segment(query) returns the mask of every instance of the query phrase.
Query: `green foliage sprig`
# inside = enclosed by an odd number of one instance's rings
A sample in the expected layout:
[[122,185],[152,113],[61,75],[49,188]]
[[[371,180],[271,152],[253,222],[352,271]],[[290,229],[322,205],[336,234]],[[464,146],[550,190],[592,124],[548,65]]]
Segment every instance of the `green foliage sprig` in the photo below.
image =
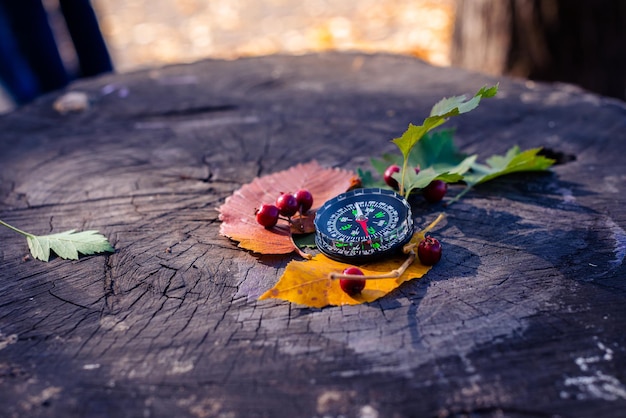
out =
[[[448,205],[458,200],[468,192],[472,187],[503,175],[521,171],[544,171],[554,164],[553,160],[540,155],[541,148],[535,148],[523,151],[517,146],[513,146],[503,155],[493,155],[483,164],[477,162],[478,154],[468,155],[461,152],[454,144],[452,130],[434,131],[452,117],[467,113],[476,108],[482,99],[494,97],[498,91],[498,84],[490,87],[484,86],[470,99],[463,95],[443,99],[434,105],[429,115],[420,126],[411,124],[401,137],[391,140],[400,151],[400,155],[394,154],[386,154],[379,158],[372,158],[371,163],[375,170],[382,175],[389,165],[396,164],[401,166],[401,171],[392,176],[398,181],[400,194],[407,198],[416,189],[422,189],[435,180],[441,180],[449,183],[464,182],[467,187],[447,203]],[[364,185],[375,185],[376,181],[370,172],[358,171]],[[415,167],[420,168],[416,174]]]
[[77,232],[71,230],[51,235],[39,236],[23,231],[0,220],[0,224],[26,237],[31,254],[35,258],[46,262],[49,261],[50,253],[52,251],[62,258],[76,260],[78,259],[79,254],[88,255],[104,252],[113,252],[114,249],[105,237],[96,231],[92,230]]

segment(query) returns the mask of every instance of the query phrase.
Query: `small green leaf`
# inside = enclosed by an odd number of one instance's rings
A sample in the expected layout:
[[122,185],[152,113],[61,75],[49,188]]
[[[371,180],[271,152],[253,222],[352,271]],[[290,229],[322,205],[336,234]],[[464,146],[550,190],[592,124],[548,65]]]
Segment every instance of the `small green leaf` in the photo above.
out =
[[357,169],[357,174],[361,182],[361,187],[365,188],[376,187],[386,187],[386,185],[383,181],[379,179],[374,177],[371,171],[366,171],[361,169]]
[[495,96],[498,91],[498,84],[490,87],[485,86],[480,89],[469,101],[465,95],[456,96],[449,98],[445,98],[433,106],[431,110],[430,116],[449,117],[469,112],[478,106],[482,98],[490,98]]
[[519,146],[514,146],[507,151],[505,155],[493,155],[486,160],[486,165],[474,163],[472,166],[472,171],[465,176],[465,182],[469,185],[476,185],[510,173],[525,171],[543,171],[553,165],[555,161],[543,156],[537,155],[541,148],[534,148],[521,152]]
[[457,166],[467,158],[467,155],[459,151],[453,140],[453,135],[454,131],[450,129],[435,132],[431,132],[424,136],[423,139],[416,144],[411,153],[409,159],[409,166],[422,168],[433,167],[441,171],[445,171]]
[[393,164],[402,165],[402,156],[397,154],[384,154],[379,158],[371,158],[370,162],[373,168],[382,176],[388,167]]
[[480,101],[480,96],[475,96],[468,101],[466,95],[462,95],[443,99],[434,105],[431,110],[430,117],[449,117],[458,115],[462,113],[465,113],[477,107]]
[[71,230],[59,233],[43,236],[27,235],[27,240],[31,253],[34,258],[48,262],[50,255],[50,251],[54,251],[60,258],[77,260],[79,254],[89,255],[102,252],[113,252],[114,248],[110,244],[104,236],[93,230],[78,232]]
[[105,237],[98,232],[93,230],[78,232],[74,230],[43,236],[37,236],[19,229],[0,220],[0,225],[4,226],[26,237],[29,248],[34,258],[48,262],[51,250],[55,252],[59,257],[66,259],[78,259],[78,254],[89,255],[102,252],[114,252],[114,249]]
[[[434,180],[442,180],[448,183],[454,183],[463,180],[463,175],[457,172],[443,171],[438,171],[431,167],[430,167],[419,171],[417,175],[414,170],[408,170],[405,179],[405,183],[406,197],[410,194],[412,190],[424,188]],[[400,182],[401,179],[401,173],[396,173],[393,177]],[[469,157],[473,160],[476,157]]]
[[434,117],[430,117],[425,119],[423,124],[418,126],[410,123],[408,128],[401,137],[392,140],[400,150],[404,158],[408,158],[409,154],[416,143],[429,131],[439,126],[445,122],[445,117],[436,116]]
[[491,98],[495,96],[498,92],[499,85],[497,84],[490,87],[486,86],[484,86],[477,92],[476,96],[480,95],[483,98]]
[[507,151],[505,155],[493,155],[486,160],[486,164],[472,163],[470,172],[466,173],[463,180],[468,186],[447,203],[449,205],[457,201],[462,197],[474,186],[507,174],[525,171],[542,171],[546,170],[554,164],[554,160],[543,156],[537,155],[541,148],[534,148],[522,152],[518,146],[514,146]]
[[292,236],[293,240],[297,247],[301,249],[306,248],[316,248],[315,237],[315,233],[309,234],[293,234]]

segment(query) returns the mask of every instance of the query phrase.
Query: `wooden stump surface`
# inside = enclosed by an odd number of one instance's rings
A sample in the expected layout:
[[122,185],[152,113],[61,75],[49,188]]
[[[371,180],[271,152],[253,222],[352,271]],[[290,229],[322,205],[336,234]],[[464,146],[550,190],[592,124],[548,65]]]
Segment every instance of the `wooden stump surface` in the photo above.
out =
[[[626,232],[625,191],[626,109],[624,103],[596,96],[566,85],[541,85],[430,66],[410,57],[331,53],[296,57],[278,56],[197,63],[81,81],[67,90],[87,92],[91,105],[84,111],[61,114],[52,108],[61,91],[0,118],[0,220],[39,235],[71,229],[96,229],[107,236],[117,251],[70,261],[54,258],[48,263],[29,259],[25,238],[0,227],[0,416],[174,417],[491,417],[620,417],[626,409]],[[500,93],[473,112],[450,121],[461,150],[485,158],[517,144],[524,148],[544,146],[561,162],[550,173],[510,175],[478,187],[451,208],[415,203],[416,222],[425,223],[444,209],[448,217],[435,234],[444,245],[443,259],[424,278],[406,283],[396,291],[372,304],[312,309],[277,300],[256,300],[278,280],[286,264],[297,256],[255,256],[219,234],[218,206],[236,189],[255,178],[313,160],[329,167],[369,168],[369,157],[395,151],[391,139],[400,136],[410,122],[420,123],[435,102],[445,96],[473,93],[485,84],[500,83]]]

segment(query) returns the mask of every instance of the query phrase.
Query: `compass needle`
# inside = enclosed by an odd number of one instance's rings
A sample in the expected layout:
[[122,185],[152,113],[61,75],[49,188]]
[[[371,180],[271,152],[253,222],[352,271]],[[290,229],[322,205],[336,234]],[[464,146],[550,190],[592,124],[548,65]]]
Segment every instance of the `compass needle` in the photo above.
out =
[[355,204],[357,215],[357,219],[361,219],[365,218],[363,213],[358,202],[356,203]]
[[364,215],[358,203],[355,203],[356,210],[357,214],[356,221],[360,226],[364,232],[365,236],[365,237],[369,237],[370,233],[369,232],[367,223],[368,221],[367,217]]

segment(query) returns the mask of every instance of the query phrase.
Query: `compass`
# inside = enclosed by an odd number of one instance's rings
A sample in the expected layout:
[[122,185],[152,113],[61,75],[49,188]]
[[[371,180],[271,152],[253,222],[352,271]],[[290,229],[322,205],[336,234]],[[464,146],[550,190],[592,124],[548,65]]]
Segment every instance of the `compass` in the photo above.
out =
[[391,190],[378,188],[366,188],[353,190],[339,195],[328,201],[317,211],[314,222],[316,230],[315,242],[319,250],[327,256],[338,261],[356,264],[368,262],[382,257],[397,253],[412,237],[414,228],[411,210],[407,200]]

